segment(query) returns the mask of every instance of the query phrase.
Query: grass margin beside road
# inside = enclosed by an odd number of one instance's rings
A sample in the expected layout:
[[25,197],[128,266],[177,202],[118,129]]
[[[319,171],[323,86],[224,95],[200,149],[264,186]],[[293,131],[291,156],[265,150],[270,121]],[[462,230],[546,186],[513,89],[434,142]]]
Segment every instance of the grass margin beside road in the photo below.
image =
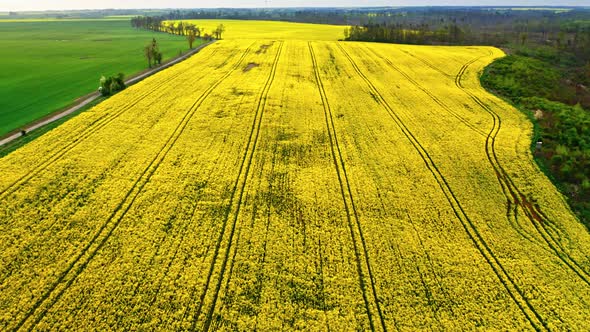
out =
[[[10,132],[0,138],[0,158],[40,136],[44,133],[56,127],[51,125],[56,123],[60,124],[80,113],[98,104],[107,98],[101,96],[97,91],[79,98],[72,104],[68,106],[30,123],[23,127]],[[172,66],[187,59],[201,50],[216,41],[210,41],[199,46],[192,50],[166,61],[157,67],[134,74],[125,82],[129,86],[135,84],[148,77]]]

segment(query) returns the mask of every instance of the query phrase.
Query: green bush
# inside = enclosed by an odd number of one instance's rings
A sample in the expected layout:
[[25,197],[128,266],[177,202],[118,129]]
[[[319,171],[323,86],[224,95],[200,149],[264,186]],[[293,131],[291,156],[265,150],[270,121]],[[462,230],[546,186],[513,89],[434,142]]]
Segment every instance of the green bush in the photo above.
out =
[[523,46],[519,46],[515,47],[514,54],[520,56],[529,58],[533,58],[550,64],[556,66],[565,67],[569,67],[578,65],[578,59],[572,54],[567,52],[561,51],[557,48],[545,45],[538,45],[534,47]]
[[[532,111],[541,110],[544,115],[537,120],[540,127],[543,142],[542,161],[552,172],[557,179],[562,181],[570,195],[582,202],[590,200],[590,113],[579,105],[571,106],[537,97],[522,98],[520,106],[526,110]],[[590,210],[581,212],[588,214]]]
[[99,92],[100,92],[102,96],[108,96],[113,94],[126,88],[126,85],[124,81],[124,73],[120,73],[115,76],[106,77],[102,76],[100,80]]
[[537,96],[551,99],[555,97],[557,93],[556,89],[559,89],[561,76],[560,72],[540,60],[518,55],[510,55],[495,61],[496,62],[486,68],[482,77],[482,82],[487,87],[517,102],[520,98]]

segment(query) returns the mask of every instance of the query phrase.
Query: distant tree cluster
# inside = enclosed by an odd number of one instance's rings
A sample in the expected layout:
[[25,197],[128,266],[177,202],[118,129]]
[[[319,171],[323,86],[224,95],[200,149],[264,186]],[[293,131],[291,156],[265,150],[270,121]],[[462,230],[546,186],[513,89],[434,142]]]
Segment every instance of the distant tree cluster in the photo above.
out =
[[549,25],[544,27],[536,21],[529,22],[525,25],[517,24],[507,30],[500,26],[493,28],[463,23],[456,19],[447,20],[442,19],[437,22],[405,23],[372,23],[345,28],[344,33],[345,40],[411,44],[491,45],[496,46],[519,45],[523,46],[528,44],[543,45],[566,51],[574,52],[579,56],[584,56],[590,60],[590,20],[584,21],[569,21],[563,22],[558,26]]
[[145,29],[155,31],[165,31],[166,26],[162,22],[166,19],[158,16],[152,17],[154,16],[136,16],[131,19],[131,23],[132,27],[139,29]]
[[120,73],[115,76],[111,76],[107,77],[103,76],[100,78],[100,82],[99,91],[102,96],[108,96],[125,89],[126,85],[124,79],[124,73]]
[[192,48],[194,41],[199,38],[204,40],[221,39],[225,31],[225,27],[223,24],[219,24],[214,30],[209,33],[205,32],[204,29],[197,26],[191,23],[181,21],[177,23],[170,23],[165,21],[171,18],[163,17],[138,16],[131,19],[131,24],[132,26],[139,29],[144,29],[178,35],[181,36],[186,36],[189,43],[189,47]]
[[[349,9],[329,8],[227,8],[217,8],[213,9],[206,9],[174,10],[163,16],[168,20],[208,19],[226,19],[249,20],[266,20],[296,22],[327,24],[351,24],[347,17],[351,17],[351,13],[357,12],[357,7],[353,10]],[[365,12],[367,11],[358,7],[358,12]],[[375,10],[375,8],[371,8],[368,10]]]
[[386,24],[370,24],[363,26],[353,26],[344,30],[345,40],[354,41],[365,41],[409,44],[463,44],[468,43],[473,39],[468,34],[455,23],[453,23],[438,29],[433,29],[427,24],[412,25],[394,24],[390,25]]

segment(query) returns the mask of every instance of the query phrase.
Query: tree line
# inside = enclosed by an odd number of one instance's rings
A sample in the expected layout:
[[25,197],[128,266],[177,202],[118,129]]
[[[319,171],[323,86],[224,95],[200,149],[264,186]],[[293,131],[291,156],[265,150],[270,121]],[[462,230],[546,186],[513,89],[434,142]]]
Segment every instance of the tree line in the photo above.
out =
[[[161,16],[137,16],[131,19],[131,26],[138,29],[145,29],[158,32],[162,32],[186,37],[190,49],[193,49],[194,42],[198,39],[202,39],[208,41],[215,39],[222,39],[223,34],[226,30],[224,24],[219,24],[210,34],[206,32],[204,28],[201,28],[189,22],[185,22],[181,21],[177,23],[166,22],[166,18]],[[151,43],[150,43],[144,47],[144,55],[148,62],[150,68],[154,65],[160,65],[162,60],[162,54],[159,49],[156,39],[154,38]]]
[[162,15],[154,17],[150,16],[138,16],[131,19],[131,26],[138,29],[144,29],[178,35],[181,36],[186,36],[191,49],[196,39],[201,38],[205,40],[222,39],[223,33],[227,30],[223,24],[219,24],[216,28],[209,32],[205,31],[205,29],[197,26],[189,22],[185,22],[181,21],[177,23],[165,22],[170,19]]
[[348,41],[364,41],[388,43],[411,44],[462,44],[469,43],[471,38],[466,31],[454,23],[448,25],[437,29],[433,29],[427,24],[417,24],[419,25],[410,24],[406,25],[402,24],[369,24],[362,26],[353,26],[349,28],[345,28],[344,35],[344,39]]
[[456,19],[447,20],[442,19],[435,24],[431,22],[409,23],[370,23],[362,25],[357,25],[344,29],[344,39],[350,41],[363,41],[408,44],[428,44],[435,45],[439,44],[462,45],[487,45],[501,47],[513,45],[535,45],[552,47],[557,49],[574,53],[590,61],[590,14],[587,21],[569,21],[563,22],[558,26],[543,26],[540,22],[530,21],[525,25],[514,25],[511,30],[505,31],[499,26],[495,30],[461,23]]

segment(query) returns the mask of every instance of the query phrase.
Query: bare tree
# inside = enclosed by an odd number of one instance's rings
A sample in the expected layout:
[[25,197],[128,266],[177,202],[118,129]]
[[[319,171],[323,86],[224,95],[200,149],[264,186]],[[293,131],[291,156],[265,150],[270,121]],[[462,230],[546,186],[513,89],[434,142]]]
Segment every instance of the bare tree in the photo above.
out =
[[184,35],[184,29],[185,27],[182,21],[180,22],[179,22],[176,28],[177,28],[177,31],[178,35]]
[[155,38],[153,38],[152,42],[145,46],[144,49],[144,56],[147,58],[149,67],[151,68],[152,66],[152,62],[155,66],[157,64],[161,64],[162,58],[162,54],[159,50],[159,47]]
[[222,39],[222,35],[225,31],[225,26],[222,24],[221,24],[217,26],[217,28],[213,31],[213,35],[214,33],[216,39]]
[[151,45],[146,45],[144,48],[144,55],[148,61],[148,65],[151,69],[152,65],[152,59],[153,55],[151,47]]
[[189,29],[186,36],[187,40],[189,44],[189,48],[191,49],[193,48],[193,44],[196,39],[196,31],[193,29]]

